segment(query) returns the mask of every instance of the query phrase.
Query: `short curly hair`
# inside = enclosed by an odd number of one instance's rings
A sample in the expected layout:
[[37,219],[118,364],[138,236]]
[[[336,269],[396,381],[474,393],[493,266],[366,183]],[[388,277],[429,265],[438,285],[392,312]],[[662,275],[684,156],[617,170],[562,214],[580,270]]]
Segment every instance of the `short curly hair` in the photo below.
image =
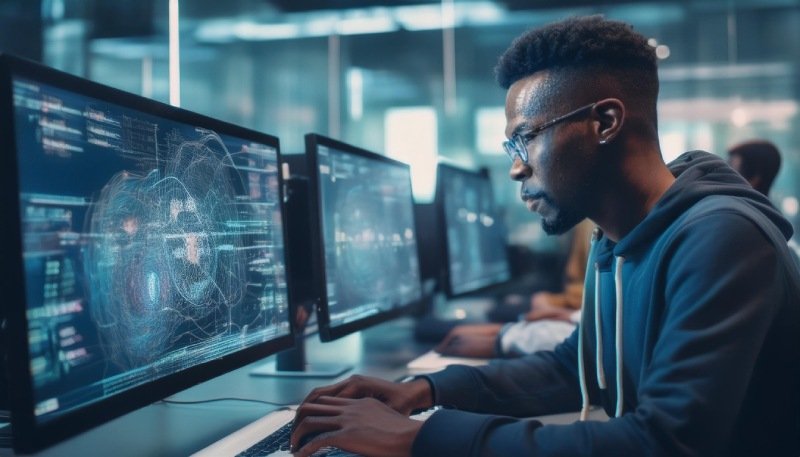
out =
[[610,76],[618,82],[617,87],[637,98],[655,102],[658,92],[657,61],[654,48],[648,44],[647,39],[625,23],[606,19],[599,15],[570,18],[529,31],[517,38],[501,56],[495,70],[496,79],[500,86],[507,89],[516,82],[542,70],[577,72],[592,77]]

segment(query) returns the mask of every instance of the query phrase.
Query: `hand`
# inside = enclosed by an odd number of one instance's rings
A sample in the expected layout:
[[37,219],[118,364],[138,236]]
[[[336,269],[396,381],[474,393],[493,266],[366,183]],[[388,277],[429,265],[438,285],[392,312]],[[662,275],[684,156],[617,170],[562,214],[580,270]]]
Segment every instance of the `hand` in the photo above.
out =
[[564,306],[565,299],[563,294],[552,293],[548,292],[541,292],[534,294],[531,298],[531,310],[525,316],[525,320],[532,321],[546,319],[569,321],[574,310]]
[[491,358],[496,357],[495,351],[496,337],[476,336],[461,336],[447,341],[436,347],[436,351],[445,356],[473,358]]
[[413,410],[427,408],[433,406],[432,392],[428,381],[421,379],[406,383],[396,383],[380,379],[358,375],[354,375],[343,381],[332,385],[313,389],[304,400],[303,404],[314,403],[322,396],[356,399],[363,398],[373,398],[385,404],[392,409],[406,416],[410,414]]
[[495,345],[497,336],[502,328],[502,324],[476,324],[472,325],[460,325],[452,329],[439,345],[434,350],[443,355],[449,356],[479,358],[491,358],[495,356]]
[[[414,420],[400,414],[383,403],[373,398],[354,399],[320,396],[313,402],[305,402],[298,408],[291,440],[292,452],[299,457],[307,457],[323,447],[331,446],[362,455],[381,457],[406,457],[410,455],[412,445],[422,425],[421,421]],[[305,440],[308,436],[312,437],[300,446],[301,440]]]

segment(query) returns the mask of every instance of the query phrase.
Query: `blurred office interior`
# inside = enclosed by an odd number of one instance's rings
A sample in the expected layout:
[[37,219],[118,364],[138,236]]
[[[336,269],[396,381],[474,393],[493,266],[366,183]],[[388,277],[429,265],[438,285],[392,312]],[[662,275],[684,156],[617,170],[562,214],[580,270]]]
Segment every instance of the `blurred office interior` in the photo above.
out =
[[504,137],[504,91],[495,84],[492,70],[498,56],[523,30],[571,15],[598,14],[628,22],[651,39],[660,60],[661,89],[659,115],[662,150],[667,161],[688,149],[704,149],[723,155],[730,144],[757,137],[772,140],[783,152],[783,166],[771,193],[774,202],[799,229],[800,161],[800,0],[685,0],[657,2],[558,0],[118,0],[3,0],[0,4],[0,50],[17,54],[98,82],[278,136],[284,153],[302,153],[304,133],[319,132],[411,163],[416,198],[429,201],[434,189],[435,163],[440,160],[491,171],[496,197],[504,208],[511,243],[541,253],[560,251],[564,241],[543,234],[536,216],[528,213],[518,198],[518,185],[508,180],[509,162],[500,145]]

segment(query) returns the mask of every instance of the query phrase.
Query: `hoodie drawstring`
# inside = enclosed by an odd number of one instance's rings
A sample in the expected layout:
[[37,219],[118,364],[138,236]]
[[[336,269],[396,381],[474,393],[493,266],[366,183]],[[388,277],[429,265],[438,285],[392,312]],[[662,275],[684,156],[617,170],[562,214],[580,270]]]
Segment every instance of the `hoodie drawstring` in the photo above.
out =
[[[616,402],[615,417],[621,417],[624,405],[623,396],[623,299],[623,284],[622,269],[625,259],[618,255],[615,259],[615,271],[614,278],[616,303],[615,316],[615,364],[616,386]],[[600,304],[600,274],[599,265],[595,262],[595,287],[594,294],[596,346],[596,373],[599,389],[607,389],[603,361],[603,343]],[[590,402],[585,370],[584,347],[584,326],[586,318],[586,313],[582,313],[578,338],[578,366],[582,405],[580,416],[580,421],[585,421],[588,417]],[[583,304],[586,299],[586,290],[584,290]]]
[[623,292],[622,269],[625,258],[617,255],[616,260],[615,276],[616,302],[615,337],[616,353],[616,387],[617,399],[615,417],[621,417],[623,409]]
[[597,379],[599,388],[603,390],[607,389],[604,369],[602,361],[603,347],[602,321],[599,303],[599,297],[601,292],[600,287],[600,271],[599,264],[595,262],[595,289],[594,293],[595,301],[595,322],[596,344],[596,351],[595,358]]
[[[590,407],[590,403],[585,372],[584,347],[584,331],[587,312],[581,312],[581,319],[578,330],[578,365],[580,389],[582,405],[580,413],[580,421],[584,421],[587,420]],[[583,308],[585,309],[586,290],[584,287],[583,296]]]
[[[590,402],[585,371],[584,342],[584,332],[587,312],[583,311],[586,309],[587,289],[585,286],[582,293],[582,309],[580,321],[578,329],[578,366],[580,389],[582,401],[582,406],[580,414],[580,421],[585,421],[588,417],[590,406]],[[590,253],[593,252],[595,243],[599,239],[600,235],[599,228],[595,227],[593,231],[590,243]],[[596,278],[595,291],[595,299],[597,295],[597,275],[599,275],[599,266],[595,265]],[[587,263],[587,273],[592,261],[592,257],[590,254]]]

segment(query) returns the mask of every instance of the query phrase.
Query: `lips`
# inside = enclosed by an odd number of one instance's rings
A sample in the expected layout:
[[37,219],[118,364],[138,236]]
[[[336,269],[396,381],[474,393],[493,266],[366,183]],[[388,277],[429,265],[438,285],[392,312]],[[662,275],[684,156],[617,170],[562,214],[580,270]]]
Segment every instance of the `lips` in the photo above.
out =
[[541,192],[529,193],[524,190],[521,193],[521,198],[526,205],[529,211],[537,211],[540,205],[542,200],[544,200],[544,194]]
[[529,211],[536,212],[539,206],[539,204],[541,200],[539,199],[533,198],[529,198],[524,200],[527,207]]

